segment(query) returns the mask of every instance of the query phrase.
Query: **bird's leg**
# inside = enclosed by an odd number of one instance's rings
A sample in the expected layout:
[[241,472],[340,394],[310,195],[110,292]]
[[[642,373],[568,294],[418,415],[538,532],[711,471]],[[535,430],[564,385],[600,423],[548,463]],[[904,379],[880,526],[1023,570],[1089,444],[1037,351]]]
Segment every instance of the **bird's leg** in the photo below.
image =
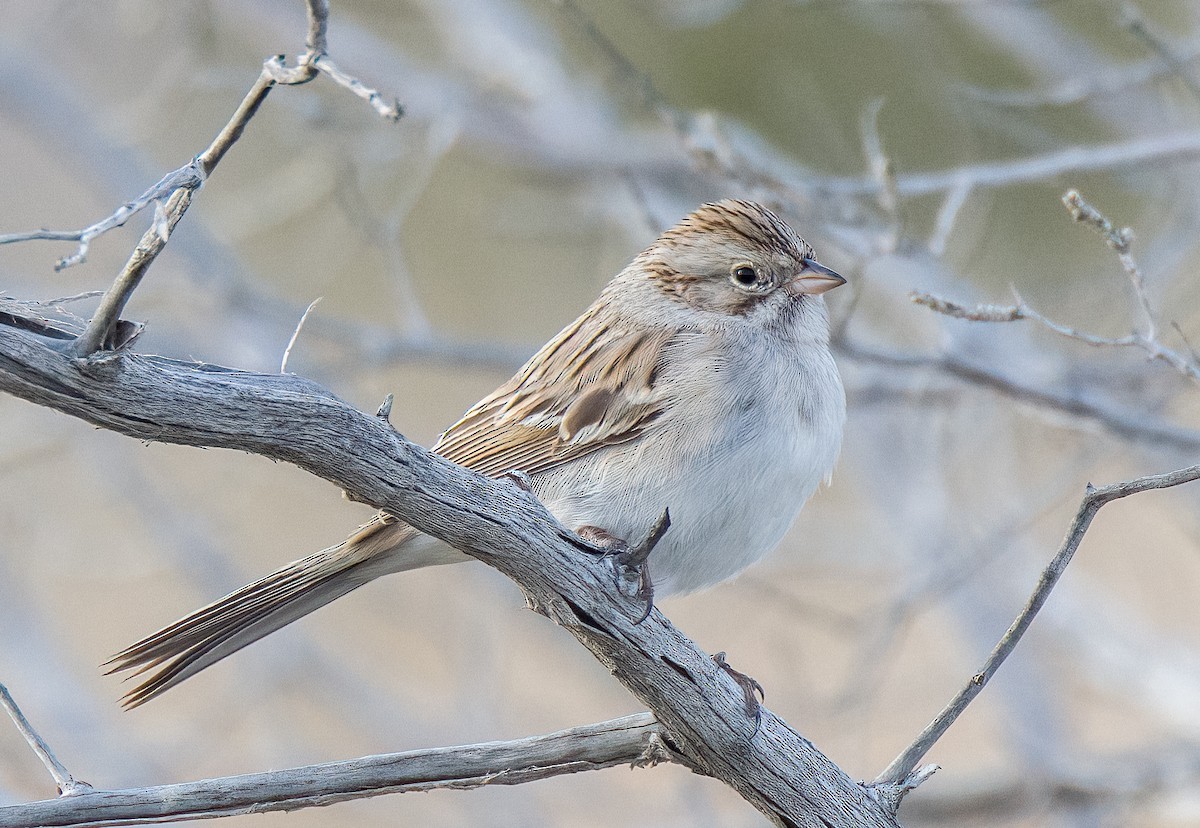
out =
[[755,724],[754,733],[752,737],[757,734],[761,720],[761,705],[759,699],[765,700],[765,691],[761,684],[753,678],[733,668],[726,660],[724,652],[719,652],[711,657],[715,664],[738,684],[744,694],[744,709],[748,717],[753,717]]
[[648,617],[653,608],[654,588],[650,573],[648,560],[651,552],[670,526],[669,512],[666,509],[641,543],[631,547],[628,542],[599,527],[585,525],[576,529],[576,534],[585,540],[605,549],[605,554],[611,557],[618,566],[618,571],[636,570],[638,574],[638,588],[634,596],[645,602],[645,609],[635,623],[640,624]]

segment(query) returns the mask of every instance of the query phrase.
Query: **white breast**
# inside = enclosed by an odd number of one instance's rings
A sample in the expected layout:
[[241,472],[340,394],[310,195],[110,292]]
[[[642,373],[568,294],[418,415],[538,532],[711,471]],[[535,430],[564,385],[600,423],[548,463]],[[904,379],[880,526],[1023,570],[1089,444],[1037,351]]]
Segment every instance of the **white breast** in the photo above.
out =
[[805,501],[830,473],[839,449],[845,412],[844,393],[833,360],[823,343],[771,343],[767,348],[760,337],[750,342],[730,341],[720,348],[700,347],[679,355],[678,393],[670,410],[637,442],[596,452],[538,481],[537,494],[568,529],[592,524],[633,543],[641,539],[666,507],[671,511],[672,527],[650,556],[650,570],[659,594],[684,593],[710,586],[733,576],[774,548],[792,523]]

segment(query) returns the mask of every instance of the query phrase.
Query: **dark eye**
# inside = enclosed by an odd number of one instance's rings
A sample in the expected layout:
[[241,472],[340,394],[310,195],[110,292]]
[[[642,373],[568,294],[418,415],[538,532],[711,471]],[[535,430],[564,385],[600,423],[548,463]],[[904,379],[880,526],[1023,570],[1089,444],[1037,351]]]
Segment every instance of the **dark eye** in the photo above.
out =
[[734,282],[743,287],[750,287],[755,285],[758,281],[758,274],[755,268],[749,265],[740,265],[732,270],[732,278]]

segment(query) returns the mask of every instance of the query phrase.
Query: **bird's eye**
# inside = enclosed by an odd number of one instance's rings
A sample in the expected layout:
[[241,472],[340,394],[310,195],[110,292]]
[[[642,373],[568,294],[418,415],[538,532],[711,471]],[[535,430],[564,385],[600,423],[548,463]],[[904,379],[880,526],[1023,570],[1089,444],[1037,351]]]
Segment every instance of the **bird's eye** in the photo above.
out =
[[753,266],[746,264],[736,266],[732,271],[731,276],[733,281],[740,286],[745,287],[753,287],[758,281],[758,272]]

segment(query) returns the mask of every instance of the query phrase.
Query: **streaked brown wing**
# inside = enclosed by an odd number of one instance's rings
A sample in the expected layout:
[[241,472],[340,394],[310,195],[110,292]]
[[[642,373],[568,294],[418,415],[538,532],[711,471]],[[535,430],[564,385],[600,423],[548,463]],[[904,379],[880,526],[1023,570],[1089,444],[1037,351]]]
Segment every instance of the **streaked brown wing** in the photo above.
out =
[[662,410],[663,395],[655,389],[655,379],[672,331],[635,332],[600,323],[595,306],[542,348],[514,377],[470,409],[461,419],[443,434],[432,450],[457,463],[491,476],[515,469],[534,475],[606,446],[637,439]]

